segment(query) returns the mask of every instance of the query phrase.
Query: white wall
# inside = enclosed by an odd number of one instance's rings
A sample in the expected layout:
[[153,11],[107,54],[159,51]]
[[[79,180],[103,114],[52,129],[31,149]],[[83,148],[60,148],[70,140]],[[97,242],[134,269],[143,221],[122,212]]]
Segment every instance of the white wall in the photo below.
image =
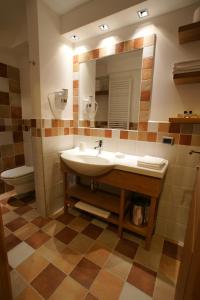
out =
[[66,41],[60,34],[60,26],[59,17],[52,11],[40,0],[38,3],[38,17],[39,39],[40,70],[41,94],[41,102],[42,118],[53,118],[52,114],[50,110],[47,98],[49,93],[65,88],[69,89],[68,100],[67,106],[64,110],[60,112],[59,118],[68,119],[72,119],[72,55],[73,55],[72,51],[71,44]]
[[200,113],[199,98],[200,88],[200,84],[192,85],[176,86],[172,79],[172,69],[175,62],[195,59],[199,59],[200,47],[200,42],[196,42],[183,45],[179,45],[178,38],[178,27],[191,22],[195,6],[191,6],[156,18],[150,19],[147,24],[143,23],[122,28],[121,29],[107,34],[103,36],[77,43],[76,46],[75,52],[86,51],[97,48],[106,46],[111,48],[113,44],[125,40],[154,33],[157,35],[157,40],[155,57],[154,80],[153,85],[152,102],[150,120],[157,121],[167,121],[170,116],[175,116],[183,111],[191,108],[195,113]]
[[[59,29],[59,17],[44,4],[42,0],[38,0],[37,3],[39,45],[40,77],[40,87],[41,95],[40,99],[41,111],[41,117],[46,119],[53,118],[53,116],[50,110],[47,97],[49,93],[65,88],[69,89],[68,100],[66,108],[60,114],[59,118],[68,119],[73,119],[72,108],[72,88],[73,84],[72,79],[72,54],[73,56],[71,45],[66,42],[60,34]],[[43,158],[42,163],[42,167],[44,175],[44,181],[46,213],[50,214],[63,207],[64,195],[63,180],[59,164],[58,151],[63,150],[73,145],[73,136],[56,136],[54,137],[42,138],[42,154]]]

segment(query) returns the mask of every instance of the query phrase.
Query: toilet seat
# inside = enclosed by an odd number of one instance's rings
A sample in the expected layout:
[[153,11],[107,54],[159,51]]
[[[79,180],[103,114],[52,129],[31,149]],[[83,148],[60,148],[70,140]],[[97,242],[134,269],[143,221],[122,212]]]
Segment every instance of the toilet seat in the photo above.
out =
[[22,177],[33,173],[34,171],[33,167],[29,166],[23,166],[15,168],[2,172],[1,174],[1,177],[7,179],[13,179]]

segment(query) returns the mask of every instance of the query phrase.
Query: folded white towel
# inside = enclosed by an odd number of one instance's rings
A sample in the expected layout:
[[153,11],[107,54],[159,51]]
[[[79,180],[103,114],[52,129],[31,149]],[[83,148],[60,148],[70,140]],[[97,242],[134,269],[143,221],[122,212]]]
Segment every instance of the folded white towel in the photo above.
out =
[[75,204],[75,208],[76,206],[77,208],[85,211],[96,215],[103,218],[109,218],[110,214],[110,212],[103,209],[98,208],[92,205],[85,203],[81,201],[79,201]]
[[165,164],[165,160],[162,158],[150,156],[146,155],[146,156],[139,158],[137,162],[137,165],[141,167],[155,169],[157,170],[162,169]]

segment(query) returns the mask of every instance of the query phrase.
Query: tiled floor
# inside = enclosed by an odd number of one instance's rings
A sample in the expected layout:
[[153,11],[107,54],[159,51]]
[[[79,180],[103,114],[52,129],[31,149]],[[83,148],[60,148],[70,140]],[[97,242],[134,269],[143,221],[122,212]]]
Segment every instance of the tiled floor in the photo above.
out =
[[180,260],[180,249],[156,235],[153,238],[151,250],[147,252],[143,247],[144,241],[129,233],[124,233],[124,239],[119,239],[113,227],[93,217],[74,210],[66,215],[62,214],[54,218],[43,218],[37,214],[35,201],[30,198],[19,201],[12,197],[13,191],[0,196],[0,201],[3,217],[8,255],[10,268],[14,299],[21,300],[37,300],[41,299],[62,300],[113,300],[117,299],[124,300],[173,300]]

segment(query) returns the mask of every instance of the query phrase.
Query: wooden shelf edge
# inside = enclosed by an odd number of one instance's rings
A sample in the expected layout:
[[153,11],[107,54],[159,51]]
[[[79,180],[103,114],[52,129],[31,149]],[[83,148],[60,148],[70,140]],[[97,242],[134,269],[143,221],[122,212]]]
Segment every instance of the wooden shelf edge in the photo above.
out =
[[175,83],[178,84],[187,84],[200,83],[200,71],[194,71],[192,72],[182,73],[174,74],[173,77]]
[[200,40],[200,22],[197,22],[189,24],[179,27],[179,40],[180,44],[182,44],[186,43]]
[[173,118],[169,118],[169,122],[172,123],[184,123],[195,124],[199,124],[200,122],[200,118],[183,118],[173,117],[175,118],[171,117]]

